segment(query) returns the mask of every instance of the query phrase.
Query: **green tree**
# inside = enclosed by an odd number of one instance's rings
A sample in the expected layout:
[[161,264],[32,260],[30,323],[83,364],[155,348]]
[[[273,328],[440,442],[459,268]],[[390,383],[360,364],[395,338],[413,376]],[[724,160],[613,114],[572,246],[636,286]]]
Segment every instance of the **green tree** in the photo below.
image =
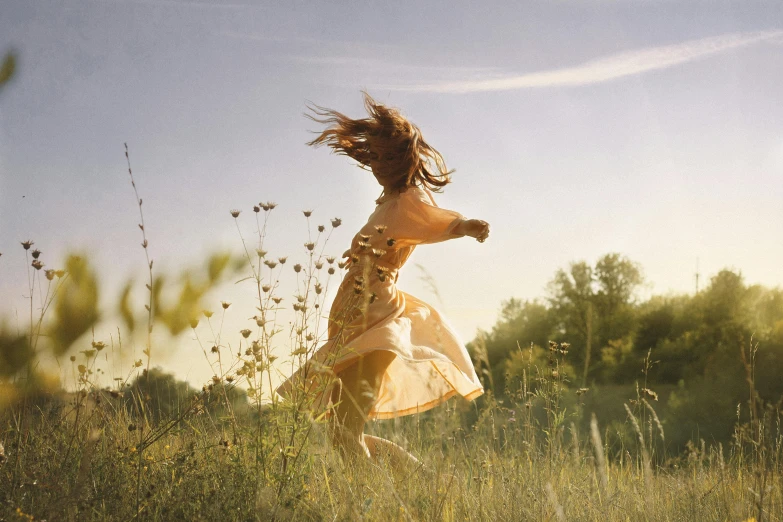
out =
[[[602,348],[611,348],[608,343],[626,338],[635,329],[635,292],[644,279],[638,264],[617,253],[610,253],[601,257],[593,267],[582,261],[572,263],[567,271],[562,269],[558,270],[549,285],[549,301],[555,320],[555,328],[560,340],[570,342],[574,348],[572,361],[575,365],[585,367],[585,377],[591,374],[594,368],[601,365],[601,358],[597,356]],[[613,360],[613,367],[623,367],[622,361]],[[616,353],[628,353],[624,350]]]

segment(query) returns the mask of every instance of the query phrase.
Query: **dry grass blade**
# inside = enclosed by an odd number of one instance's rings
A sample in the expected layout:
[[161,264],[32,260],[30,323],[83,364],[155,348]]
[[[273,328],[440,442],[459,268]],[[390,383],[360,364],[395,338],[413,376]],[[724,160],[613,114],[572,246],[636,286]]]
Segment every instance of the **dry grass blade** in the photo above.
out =
[[556,519],[561,522],[565,522],[566,519],[562,505],[559,502],[555,491],[551,483],[547,483],[545,487],[548,499],[551,505],[554,510]]
[[606,461],[603,448],[603,445],[595,413],[591,417],[590,427],[591,435],[591,440],[595,454],[595,466],[599,479],[601,498],[605,498],[608,486],[608,481],[606,471]]
[[639,442],[643,465],[645,484],[649,486],[652,481],[652,473],[649,455],[645,445],[644,437],[637,420],[631,411],[628,405],[624,403],[624,407],[630,419],[635,432],[637,434]]

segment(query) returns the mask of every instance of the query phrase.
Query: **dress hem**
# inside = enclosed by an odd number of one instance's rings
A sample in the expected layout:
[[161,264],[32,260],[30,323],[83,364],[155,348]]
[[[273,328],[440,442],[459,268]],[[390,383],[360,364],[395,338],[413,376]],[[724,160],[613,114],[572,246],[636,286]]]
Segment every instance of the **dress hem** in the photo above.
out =
[[[374,412],[372,410],[368,415],[368,419],[375,420],[382,420],[391,419],[403,416],[420,413],[431,409],[445,402],[459,393],[456,389],[452,389],[451,391],[440,397],[424,404],[402,410]],[[483,388],[478,388],[463,396],[466,400],[471,401],[482,395],[484,392]]]

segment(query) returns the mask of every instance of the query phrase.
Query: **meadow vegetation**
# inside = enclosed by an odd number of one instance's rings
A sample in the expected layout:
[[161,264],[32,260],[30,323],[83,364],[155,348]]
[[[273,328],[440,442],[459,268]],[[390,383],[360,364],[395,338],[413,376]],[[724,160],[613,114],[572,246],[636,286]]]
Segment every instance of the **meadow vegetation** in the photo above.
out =
[[[336,217],[329,225],[311,225],[307,210],[308,236],[303,244],[304,264],[270,257],[263,247],[275,203],[262,202],[247,211],[231,210],[240,237],[241,255],[217,254],[181,274],[158,274],[151,256],[139,193],[140,260],[147,267],[142,315],[129,282],[117,300],[118,333],[107,339],[94,338],[95,326],[116,314],[99,308],[100,281],[87,256],[70,256],[59,269],[48,268],[34,242],[25,238],[14,255],[26,255],[29,313],[25,329],[0,323],[0,520],[783,520],[783,431],[780,424],[783,387],[783,293],[779,290],[746,285],[739,273],[725,270],[696,295],[656,296],[642,302],[635,298],[644,278],[637,264],[615,253],[604,256],[593,265],[580,261],[554,275],[546,301],[504,301],[498,322],[490,332],[480,332],[469,346],[487,393],[472,403],[453,399],[423,414],[369,424],[370,433],[398,442],[420,459],[423,465],[396,469],[387,462],[346,461],[330,448],[327,420],[309,412],[313,389],[295,389],[285,402],[272,392],[280,374],[289,374],[323,342],[328,288],[339,283],[342,261],[326,254],[330,231],[342,224]],[[177,336],[188,331],[215,376],[199,388],[176,379],[155,363],[163,349],[151,334],[157,327]],[[210,311],[205,304],[221,283],[239,279],[255,296],[249,327],[233,334],[223,331],[223,316],[233,305],[225,301]],[[106,377],[106,362],[122,353],[122,344],[130,335],[143,340],[145,357],[128,363],[122,377]],[[66,388],[42,361],[47,356],[73,371],[74,386]],[[238,222],[250,215],[257,235],[245,239]],[[281,280],[295,277],[292,295],[283,295]],[[284,307],[294,313],[291,324],[277,317]],[[128,161],[131,186],[137,187]]]

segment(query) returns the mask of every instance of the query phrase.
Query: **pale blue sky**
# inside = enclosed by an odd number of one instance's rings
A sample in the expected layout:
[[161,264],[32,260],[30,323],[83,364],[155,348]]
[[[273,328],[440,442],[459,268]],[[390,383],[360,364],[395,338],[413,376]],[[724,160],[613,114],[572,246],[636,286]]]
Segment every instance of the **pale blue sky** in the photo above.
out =
[[[303,145],[317,127],[302,116],[307,100],[361,117],[361,88],[404,111],[456,171],[454,181],[438,199],[441,205],[492,223],[492,237],[483,245],[467,239],[418,249],[411,263],[422,263],[434,276],[443,299],[442,308],[467,341],[478,327],[490,328],[503,298],[539,298],[557,267],[617,250],[642,264],[652,293],[691,292],[697,257],[705,280],[725,266],[741,270],[749,282],[779,287],[783,279],[783,2],[634,0],[502,2],[241,2],[65,0],[5,0],[0,8],[0,48],[19,52],[19,75],[0,94],[0,312],[8,316],[24,304],[25,270],[20,241],[33,238],[52,268],[67,249],[90,251],[107,281],[106,302],[114,301],[120,280],[143,269],[136,210],[124,163],[123,142],[127,142],[145,209],[152,255],[161,270],[193,263],[217,247],[239,247],[229,210],[268,200],[280,203],[272,223],[272,252],[299,256],[306,233],[300,209],[315,208],[314,224],[340,215],[344,224],[333,237],[331,251],[338,255],[371,211],[379,191],[372,178],[345,159]],[[401,274],[401,287],[438,304],[412,265]],[[198,380],[205,373],[186,356],[188,340],[166,364]],[[251,290],[230,286],[213,296],[251,305]],[[238,329],[248,314],[238,311],[231,328]]]

